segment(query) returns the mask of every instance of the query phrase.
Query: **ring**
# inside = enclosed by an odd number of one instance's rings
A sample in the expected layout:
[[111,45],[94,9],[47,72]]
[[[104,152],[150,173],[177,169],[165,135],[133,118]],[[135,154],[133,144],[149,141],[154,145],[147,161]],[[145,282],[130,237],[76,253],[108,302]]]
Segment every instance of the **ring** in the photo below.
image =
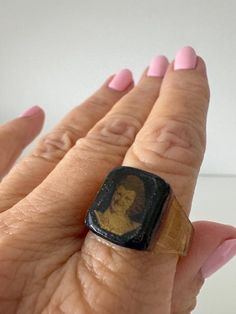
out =
[[97,194],[94,201],[88,211],[85,220],[85,224],[92,232],[105,239],[120,246],[132,249],[153,251],[159,253],[173,253],[183,256],[187,255],[193,233],[193,227],[185,212],[178,202],[169,184],[165,182],[162,178],[152,173],[137,168],[122,166],[112,170],[108,175]]

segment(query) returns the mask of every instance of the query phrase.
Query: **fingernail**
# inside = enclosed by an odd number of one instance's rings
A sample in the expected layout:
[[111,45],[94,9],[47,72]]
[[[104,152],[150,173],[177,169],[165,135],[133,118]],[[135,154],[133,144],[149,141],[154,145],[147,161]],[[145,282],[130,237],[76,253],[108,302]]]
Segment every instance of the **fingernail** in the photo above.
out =
[[197,56],[195,50],[191,47],[184,47],[178,51],[175,58],[174,67],[175,70],[186,69],[194,69],[196,65],[197,60]]
[[161,55],[155,57],[151,60],[147,74],[147,76],[154,77],[164,77],[165,74],[168,66],[169,64],[168,60],[165,56]]
[[201,270],[203,278],[206,278],[210,276],[214,273],[224,265],[231,259],[236,255],[236,239],[231,239],[223,242],[210,256],[202,267]]
[[30,108],[23,112],[19,117],[31,117],[35,115],[40,114],[38,113],[42,111],[42,109],[38,106],[34,106]]
[[109,87],[114,90],[119,91],[124,91],[133,81],[132,72],[128,69],[124,69],[120,71],[120,72],[115,75],[111,81],[108,86]]

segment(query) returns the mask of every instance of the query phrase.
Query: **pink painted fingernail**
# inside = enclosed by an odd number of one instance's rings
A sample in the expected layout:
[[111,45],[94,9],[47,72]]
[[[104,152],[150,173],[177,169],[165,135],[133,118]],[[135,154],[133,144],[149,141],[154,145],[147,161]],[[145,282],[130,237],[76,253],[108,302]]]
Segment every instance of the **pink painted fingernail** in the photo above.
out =
[[191,47],[184,47],[177,52],[174,64],[174,68],[175,70],[186,69],[194,69],[196,65],[197,60],[197,56],[195,50]]
[[124,91],[133,81],[132,72],[128,69],[124,69],[122,70],[114,76],[110,83],[109,83],[108,87],[117,91]]
[[155,57],[151,60],[150,65],[147,74],[147,76],[154,77],[164,77],[165,74],[169,64],[168,60],[165,56],[161,55]]
[[20,117],[31,117],[40,113],[42,110],[39,106],[35,105],[37,106],[34,106],[28,109],[21,114]]
[[207,278],[208,277],[214,273],[224,265],[231,259],[236,255],[236,239],[231,239],[229,240],[225,240],[210,256],[202,267],[201,270],[203,278]]

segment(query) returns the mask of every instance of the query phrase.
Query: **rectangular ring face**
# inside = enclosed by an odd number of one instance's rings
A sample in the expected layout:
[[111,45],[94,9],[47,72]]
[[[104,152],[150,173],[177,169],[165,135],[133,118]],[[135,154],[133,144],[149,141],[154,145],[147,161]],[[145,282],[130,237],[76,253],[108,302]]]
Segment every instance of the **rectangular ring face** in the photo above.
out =
[[88,211],[85,221],[87,227],[100,236],[112,242],[121,246],[141,250],[148,249],[150,243],[158,228],[162,216],[166,207],[165,204],[170,193],[170,186],[162,179],[155,175],[139,169],[130,167],[120,167],[114,169],[107,177],[96,197],[94,202]]

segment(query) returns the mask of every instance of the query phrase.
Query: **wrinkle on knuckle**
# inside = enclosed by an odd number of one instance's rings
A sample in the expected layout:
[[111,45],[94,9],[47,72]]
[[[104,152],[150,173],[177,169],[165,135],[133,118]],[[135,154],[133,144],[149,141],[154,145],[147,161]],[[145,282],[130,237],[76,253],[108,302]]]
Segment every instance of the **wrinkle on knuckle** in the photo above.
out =
[[173,307],[171,311],[171,314],[191,314],[194,309],[195,309],[197,304],[197,299],[195,295],[194,297],[190,298],[188,298],[188,301],[186,303],[182,302],[181,303],[178,307]]
[[[87,303],[88,307],[93,309],[92,313],[96,313],[95,306],[96,302],[96,309],[100,308],[104,306],[104,298],[108,298],[108,300],[119,301],[121,296],[116,292],[116,289],[112,288],[115,282],[117,276],[108,268],[106,263],[105,265],[99,258],[95,258],[88,252],[82,254],[78,268],[77,275],[80,280],[81,290],[83,296]],[[100,298],[97,298],[95,303],[93,294],[91,294],[91,288],[90,290],[91,284],[95,290],[98,289],[101,291]],[[110,304],[106,303],[108,309]],[[103,311],[104,313],[108,313],[107,311]],[[100,311],[97,312],[100,313]]]
[[104,259],[101,257],[99,257],[94,254],[94,256],[91,252],[85,251],[83,251],[81,255],[82,259],[81,260],[84,264],[84,265],[91,274],[99,281],[104,284],[104,280],[105,278],[113,276],[113,272],[111,268],[110,270],[109,264],[107,262],[106,258]]
[[208,102],[209,101],[210,93],[209,87],[207,82],[205,78],[200,77],[200,75],[196,80],[196,77],[192,78],[192,77],[183,78],[181,74],[178,80],[175,76],[167,82],[165,84],[162,90],[168,93],[180,93],[184,95],[189,95],[192,97],[198,97],[206,102]]
[[[125,257],[125,254],[120,254],[116,250],[114,253],[114,248],[108,244],[103,241],[97,240],[93,235],[89,236],[89,240],[88,244],[86,248],[82,249],[82,253],[81,256],[87,267],[92,273],[100,278],[107,278],[112,277],[120,283],[125,284],[127,273],[125,269],[125,264],[130,270],[130,275],[134,273],[139,275],[138,267],[135,268],[134,266],[131,267],[129,259]],[[98,249],[99,247],[99,251],[94,255],[94,248]]]
[[[140,255],[138,261],[136,253],[131,250],[125,253],[123,249],[119,250],[119,248],[114,251],[114,246],[105,242],[105,240],[99,239],[97,240],[93,235],[89,236],[89,245],[86,246],[86,249],[82,249],[82,258],[86,264],[88,269],[98,277],[107,278],[113,278],[118,284],[122,286],[128,290],[133,290],[133,292],[141,292],[138,286],[136,290],[136,288],[132,285],[135,281],[138,285],[143,279],[140,274],[144,272],[146,267],[150,270],[153,266],[154,262],[149,262],[147,254],[143,259]],[[153,279],[148,276],[149,277],[145,279],[152,288],[153,286]],[[94,254],[94,247],[99,248],[96,254]],[[148,274],[152,272],[148,270]],[[129,275],[127,279],[127,274]],[[144,264],[146,265],[144,268]]]
[[197,297],[199,293],[205,282],[205,280],[202,275],[200,271],[199,271],[196,278],[196,282],[194,294],[195,294]]
[[[78,157],[81,162],[90,160],[92,162],[96,162],[96,163],[100,161],[102,162],[103,166],[108,165],[120,164],[128,148],[115,145],[116,144],[101,143],[101,141],[93,138],[83,137],[85,138],[80,138],[76,143],[75,147],[73,148],[73,152],[76,156],[76,160],[78,160]],[[83,169],[80,170],[83,171]]]
[[197,304],[197,297],[205,281],[200,272],[199,271],[196,277],[195,277],[193,282],[191,282],[191,286],[185,287],[185,289],[181,291],[179,296],[175,296],[173,300],[174,300],[172,308],[172,314],[190,314],[195,308]]
[[[113,248],[108,244],[104,244],[106,243],[102,240],[96,238],[98,237],[90,233],[87,234],[86,244],[81,251],[81,257],[88,269],[93,273],[97,273],[96,269],[101,269],[111,274],[113,273],[117,273],[118,267],[117,263],[114,263],[114,255]],[[97,254],[93,254],[95,249],[99,251],[98,252]]]
[[204,105],[201,99],[197,96],[185,95],[181,92],[175,93],[172,92],[168,94],[163,94],[158,98],[163,105],[163,112],[159,115],[159,119],[164,119],[179,122],[190,126],[198,131],[200,135],[204,135],[206,127],[206,123],[207,113],[208,106]]
[[37,146],[36,150],[32,153],[33,157],[37,157],[45,159],[49,161],[55,162],[61,160],[64,156],[74,145],[76,141],[76,140],[79,136],[79,131],[74,129],[74,128],[67,126],[66,127],[58,128],[52,131],[41,139]]
[[116,117],[112,117],[105,119],[95,127],[95,128],[92,132],[88,133],[87,138],[92,138],[97,140],[101,142],[101,144],[111,144],[117,146],[129,147],[133,142],[138,129],[141,127],[139,122],[133,117],[121,116]]
[[186,123],[174,120],[165,119],[157,123],[156,129],[145,132],[141,137],[137,137],[132,147],[132,151],[137,159],[141,162],[153,167],[158,164],[159,160],[173,162],[177,164],[182,164],[182,166],[193,167],[199,166],[203,153],[202,142],[201,144],[196,130],[190,125]]
[[99,112],[101,111],[101,107],[107,107],[109,109],[111,106],[110,102],[107,99],[107,98],[100,95],[97,95],[95,94],[88,99],[85,104],[90,108],[92,107],[93,111],[97,111]]
[[129,97],[129,103],[131,100],[133,104],[134,102],[134,108],[137,107],[137,103],[153,103],[156,99],[156,95],[158,92],[158,88],[154,89],[152,84],[145,82],[145,85],[144,83],[136,85],[134,89],[129,93],[131,94],[126,96]]
[[195,296],[194,298],[190,299],[188,305],[185,307],[183,307],[180,309],[172,311],[171,314],[191,314],[194,309],[196,308],[197,303],[197,299]]
[[[151,308],[156,305],[153,296],[155,299],[155,291],[153,291],[153,282],[147,282],[147,287],[145,287],[145,291],[148,296],[144,296],[141,303],[140,300],[140,296],[143,292],[143,286],[146,282],[146,278],[144,284],[142,273],[136,269],[131,268],[128,260],[122,261],[119,259],[123,259],[123,256],[113,256],[117,254],[114,252],[110,255],[109,249],[108,251],[109,261],[106,261],[101,254],[102,250],[98,249],[99,253],[90,252],[88,256],[87,251],[84,257],[87,271],[91,274],[96,283],[97,284],[107,290],[110,297],[116,298],[120,304],[124,298],[126,299],[125,291],[129,291],[130,309],[136,309],[139,305],[145,308]],[[120,291],[119,294],[115,293],[116,291]],[[82,270],[80,266],[80,273]],[[107,249],[105,246],[105,252]],[[112,295],[110,291],[113,291]],[[137,263],[137,257],[136,260]]]

